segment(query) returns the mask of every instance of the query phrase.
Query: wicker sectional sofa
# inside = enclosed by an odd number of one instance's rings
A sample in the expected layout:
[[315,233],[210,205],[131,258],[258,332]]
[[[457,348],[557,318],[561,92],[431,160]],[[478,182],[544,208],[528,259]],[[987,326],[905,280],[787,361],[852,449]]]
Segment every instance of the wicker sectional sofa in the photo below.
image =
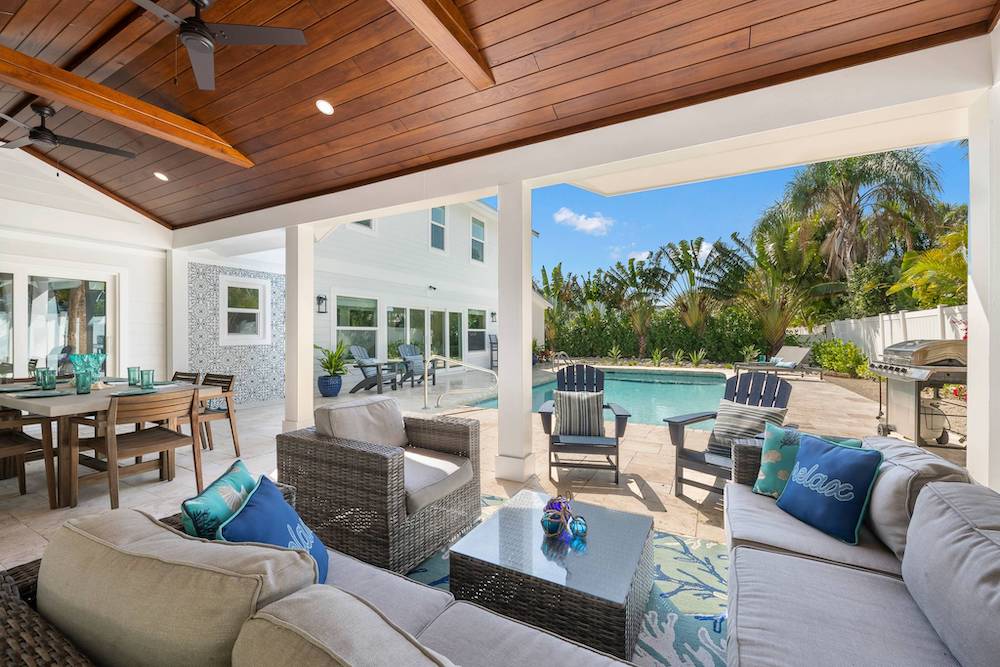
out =
[[[603,667],[627,663],[469,603],[455,601],[451,595],[331,549],[328,580],[315,583],[315,564],[300,552],[256,545],[207,542],[178,532],[179,516],[157,521],[133,510],[117,510],[98,516],[72,520],[57,531],[43,559],[0,574],[0,663],[7,665],[157,665],[196,664],[271,665],[280,664],[462,667],[504,665],[529,667],[540,664]],[[64,585],[67,580],[78,580],[81,585]]]
[[884,461],[870,499],[869,516],[858,546],[847,545],[782,512],[771,498],[752,493],[751,487],[757,475],[751,461],[760,459],[760,449],[749,445],[734,446],[735,469],[744,473],[725,487],[725,516],[730,555],[727,661],[730,666],[764,667],[793,664],[825,665],[963,665],[967,667],[996,665],[1000,659],[1000,636],[995,631],[1000,612],[1000,494],[970,481],[965,470],[909,443],[887,438],[866,438],[863,446],[882,450]]

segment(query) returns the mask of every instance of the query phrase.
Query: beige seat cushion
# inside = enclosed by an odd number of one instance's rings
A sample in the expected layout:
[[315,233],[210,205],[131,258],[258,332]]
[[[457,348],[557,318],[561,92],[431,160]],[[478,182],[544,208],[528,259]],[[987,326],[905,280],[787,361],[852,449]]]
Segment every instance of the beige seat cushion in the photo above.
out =
[[228,665],[233,646],[244,622],[260,608],[316,582],[316,562],[305,552],[264,545],[214,542],[191,537],[168,527],[135,510],[117,510],[99,515],[69,521],[53,535],[43,557],[38,578],[37,609],[97,663],[109,665]]
[[234,667],[270,667],[276,665],[328,666],[403,667],[452,667],[451,662],[424,647],[410,635],[392,624],[378,609],[352,594],[332,586],[312,586],[270,605],[259,611],[245,623],[233,649],[232,660]]
[[970,482],[968,472],[963,468],[911,443],[894,438],[882,437],[866,437],[863,441],[863,448],[879,450],[883,455],[883,461],[871,492],[866,523],[872,530],[901,560],[904,556],[907,532],[918,496],[925,485],[931,482]]
[[404,450],[404,484],[408,514],[413,514],[430,504],[457,490],[473,479],[473,472],[470,460],[464,457],[421,448],[409,447]]
[[391,397],[377,395],[320,406],[314,410],[314,419],[317,432],[325,436],[378,444],[403,447],[408,444],[402,413],[397,402]]
[[724,509],[727,538],[731,547],[746,545],[768,550],[794,553],[807,557],[888,574],[896,577],[900,576],[901,564],[894,554],[874,536],[870,530],[862,526],[859,545],[849,545],[824,533],[813,527],[802,522],[778,508],[774,499],[753,492],[751,487],[732,482],[726,484]]

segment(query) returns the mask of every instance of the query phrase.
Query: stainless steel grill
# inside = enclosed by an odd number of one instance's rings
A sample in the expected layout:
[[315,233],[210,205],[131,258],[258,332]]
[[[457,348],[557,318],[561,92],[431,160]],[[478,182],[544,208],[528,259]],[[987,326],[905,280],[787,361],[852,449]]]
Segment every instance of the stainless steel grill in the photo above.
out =
[[[879,433],[885,435],[893,431],[923,445],[948,443],[948,415],[942,410],[939,390],[946,384],[965,384],[967,376],[967,341],[941,340],[912,340],[888,346],[884,351],[882,360],[869,362],[869,370],[874,374],[886,379],[885,403],[883,407],[881,382],[880,398]],[[922,396],[926,388],[934,390],[931,397]]]

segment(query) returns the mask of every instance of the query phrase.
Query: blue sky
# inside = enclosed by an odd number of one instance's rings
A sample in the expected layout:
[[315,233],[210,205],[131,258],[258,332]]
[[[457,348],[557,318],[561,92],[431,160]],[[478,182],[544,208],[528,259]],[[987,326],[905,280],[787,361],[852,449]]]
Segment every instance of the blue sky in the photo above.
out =
[[[789,168],[615,197],[604,197],[567,185],[558,185],[535,190],[532,199],[532,225],[541,234],[533,243],[533,272],[538,276],[541,266],[551,267],[562,260],[564,269],[579,274],[605,267],[634,253],[652,250],[668,242],[704,236],[708,241],[728,237],[733,231],[748,234],[761,212],[782,196],[785,186],[797,169]],[[953,143],[928,146],[929,158],[940,167],[943,200],[955,203],[968,203],[968,164],[964,157],[965,149]]]

